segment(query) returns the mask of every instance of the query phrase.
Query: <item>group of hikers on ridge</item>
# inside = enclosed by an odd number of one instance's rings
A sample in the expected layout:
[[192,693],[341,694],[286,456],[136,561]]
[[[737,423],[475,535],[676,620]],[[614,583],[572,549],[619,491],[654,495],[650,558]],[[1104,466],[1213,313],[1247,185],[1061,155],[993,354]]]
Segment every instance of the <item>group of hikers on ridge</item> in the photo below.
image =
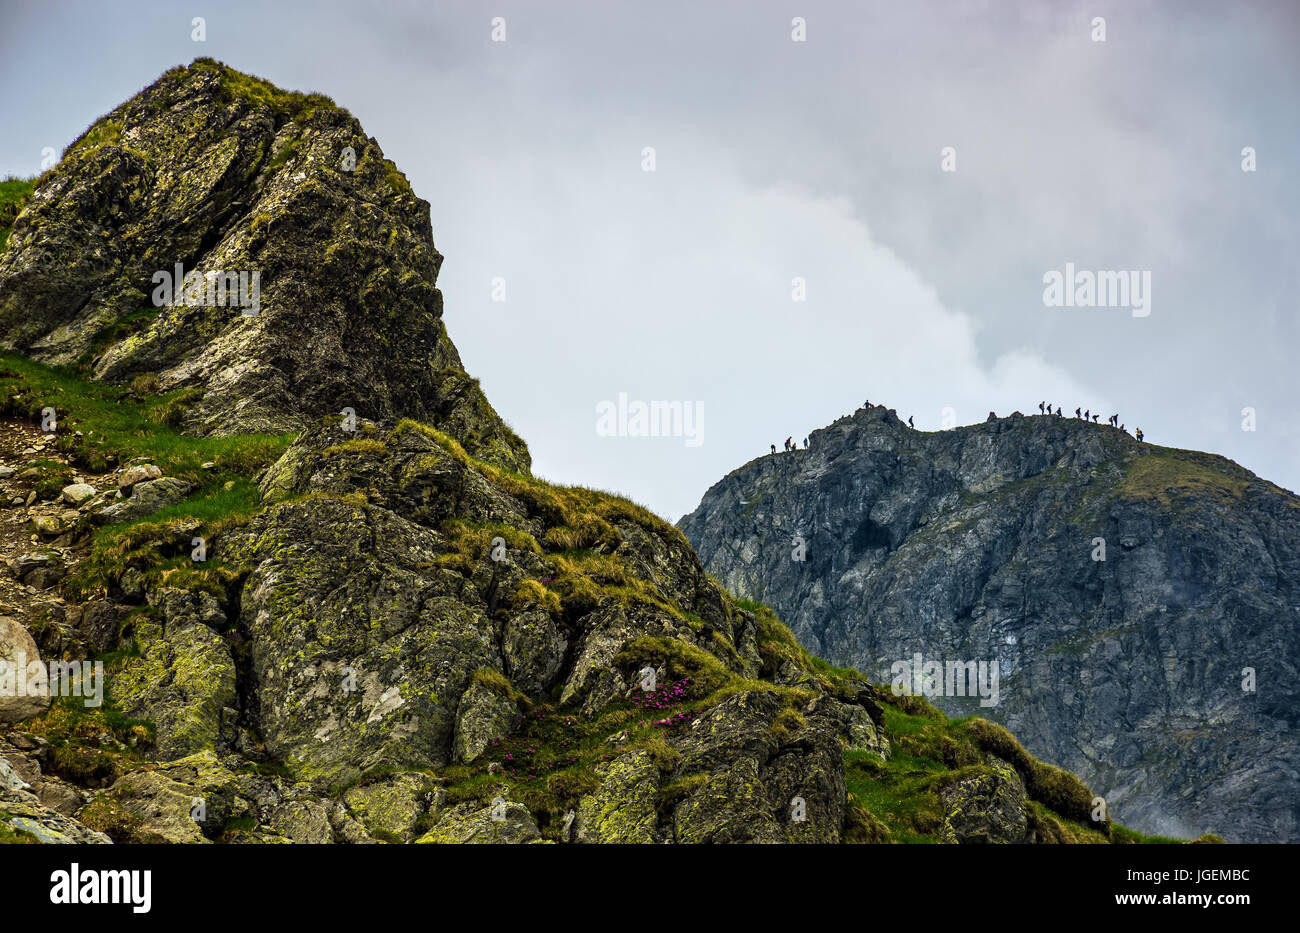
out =
[[[915,429],[914,416],[909,415],[907,422],[909,428]],[[869,399],[864,401],[864,409],[870,410],[874,407]]]
[[[786,439],[784,443],[784,450],[788,452],[800,449],[799,443],[791,436]],[[915,429],[914,416],[909,416],[907,423],[910,428]],[[802,444],[802,449],[806,450],[809,446],[809,439],[805,437]],[[869,400],[865,400],[864,406],[867,410],[873,407]],[[777,451],[775,444],[771,444],[771,452],[774,456]]]
[[[1077,406],[1074,413],[1075,418],[1098,423],[1099,413],[1093,413],[1089,410],[1082,410]],[[1041,414],[1062,416],[1062,410],[1058,405],[1053,412],[1053,405],[1041,400],[1038,406]],[[1123,433],[1127,434],[1126,426],[1119,422],[1119,416],[1117,412],[1108,417],[1108,424],[1117,428]],[[1135,428],[1135,437],[1136,441],[1143,441],[1144,435],[1140,428]]]
[[[1085,422],[1099,423],[1099,414],[1076,407],[1074,417]],[[1062,408],[1040,400],[1038,407],[1041,414],[1057,416],[1063,416]],[[1119,416],[1117,412],[1108,417],[1108,423],[1127,435],[1126,425],[1119,422]],[[798,442],[791,436],[784,441],[784,451],[789,452],[801,449]],[[1136,440],[1140,442],[1144,440],[1144,434],[1140,428],[1136,428],[1134,436]],[[909,416],[907,423],[910,428],[915,429],[914,416]],[[809,439],[805,437],[802,444],[802,449],[807,450],[809,446]],[[864,403],[864,409],[870,409],[874,407],[868,398]],[[777,451],[775,444],[771,444],[771,452],[774,456]]]

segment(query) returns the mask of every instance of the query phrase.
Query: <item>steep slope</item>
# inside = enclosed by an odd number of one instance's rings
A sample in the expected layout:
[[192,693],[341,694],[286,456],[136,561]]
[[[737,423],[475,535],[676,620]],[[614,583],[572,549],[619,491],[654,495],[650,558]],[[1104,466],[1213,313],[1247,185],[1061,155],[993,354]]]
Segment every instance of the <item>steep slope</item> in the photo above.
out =
[[[8,504],[0,627],[0,842],[1018,842],[1144,842],[1095,811],[1092,792],[1073,775],[1031,758],[1006,731],[981,719],[950,721],[919,699],[897,696],[809,656],[769,608],[736,600],[705,572],[682,532],[623,497],[531,478],[525,454],[459,367],[439,322],[426,210],[344,112],[203,61],[171,73],[95,127],[33,191],[0,258],[5,334],[23,353],[0,353],[0,500]],[[229,308],[168,308],[137,332],[132,290],[150,267],[172,257],[263,262],[268,284],[260,317],[232,322]],[[55,696],[17,691],[10,660],[46,663]],[[336,145],[358,143],[358,179],[330,178]],[[375,397],[349,406],[375,418],[337,416],[344,395]]]
[[[1300,499],[1220,457],[1138,443],[1114,429],[1066,418],[1013,416],[934,434],[912,431],[886,409],[875,406],[812,433],[810,450],[759,458],[732,473],[707,492],[697,510],[680,522],[708,569],[733,591],[775,607],[809,651],[888,681],[896,661],[985,661],[998,665],[1000,702],[988,708],[967,697],[939,696],[932,701],[949,712],[974,712],[1009,726],[1033,753],[1084,776],[1123,821],[1147,831],[1191,835],[1213,826],[1231,840],[1295,841],[1300,833],[1297,669],[1300,665]],[[796,534],[806,542],[802,561],[794,559]]]
[[[503,423],[465,372],[442,323],[442,297],[435,283],[442,258],[433,245],[428,207],[352,116],[322,96],[286,92],[206,58],[175,69],[91,126],[39,180],[17,216],[0,259],[0,344],[41,361],[79,367],[99,379],[123,385],[136,380],[162,391],[191,388],[184,426],[197,434],[298,431],[312,420],[349,408],[369,418],[415,417],[439,425],[485,459],[527,472],[528,448]],[[226,289],[226,275],[244,276],[243,304]],[[205,278],[185,286],[191,271]]]

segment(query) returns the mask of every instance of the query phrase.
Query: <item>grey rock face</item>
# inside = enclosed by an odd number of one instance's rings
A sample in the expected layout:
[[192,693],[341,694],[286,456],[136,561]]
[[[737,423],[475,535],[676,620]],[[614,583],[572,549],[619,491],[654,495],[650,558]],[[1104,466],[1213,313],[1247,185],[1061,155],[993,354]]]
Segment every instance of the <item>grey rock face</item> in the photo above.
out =
[[45,844],[110,844],[111,840],[104,834],[91,830],[74,819],[42,804],[35,795],[26,790],[8,788],[0,784],[0,816],[10,828],[26,834]]
[[762,457],[727,475],[680,524],[708,569],[735,593],[771,604],[810,651],[889,683],[899,661],[984,661],[997,666],[1000,693],[996,707],[965,696],[935,696],[932,701],[951,714],[976,713],[1008,726],[1033,754],[1077,773],[1107,800],[1113,817],[1143,831],[1191,837],[1213,830],[1231,841],[1300,840],[1300,750],[1296,741],[1300,696],[1300,499],[1218,456],[1137,443],[1114,429],[1065,418],[1013,416],[939,433],[913,432],[883,407],[858,412],[812,434],[810,450]]
[[521,804],[502,800],[497,806],[477,809],[469,803],[448,809],[441,817],[435,827],[416,841],[420,844],[526,844],[542,842],[541,834],[530,812]]
[[172,477],[163,477],[137,483],[131,488],[129,497],[104,508],[93,514],[93,521],[100,524],[134,521],[147,517],[160,509],[183,500],[192,489],[191,484]]

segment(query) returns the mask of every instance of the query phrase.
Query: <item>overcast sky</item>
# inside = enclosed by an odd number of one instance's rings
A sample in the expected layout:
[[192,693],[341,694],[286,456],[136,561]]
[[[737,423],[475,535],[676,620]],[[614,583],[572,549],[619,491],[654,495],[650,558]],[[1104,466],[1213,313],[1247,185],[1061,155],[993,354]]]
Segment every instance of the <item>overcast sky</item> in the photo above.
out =
[[[449,333],[493,404],[529,443],[539,476],[621,491],[675,521],[721,476],[791,435],[799,439],[871,398],[935,431],[950,407],[960,425],[1049,401],[1113,413],[1155,443],[1220,452],[1288,489],[1300,488],[1300,403],[1295,392],[1300,330],[1300,230],[1296,168],[1300,163],[1300,6],[1294,3],[1090,2],[819,3],[815,2],[655,3],[25,3],[3,0],[0,30],[0,174],[36,175],[44,146],[61,150],[89,124],[172,66],[207,55],[291,89],[323,91],[352,112],[430,203]],[[1045,307],[1043,275],[1069,263],[1081,270],[1140,270],[1152,275],[1148,317],[1120,308]],[[630,400],[692,402],[702,413],[700,440],[599,436],[596,406],[625,392]],[[206,42],[192,41],[192,17],[206,18]],[[1258,170],[1242,172],[1243,147],[1255,149]],[[492,41],[494,16],[505,18],[505,42]],[[943,148],[955,148],[956,171],[943,172]],[[1256,431],[1241,430],[1245,407],[1256,410]],[[796,16],[806,22],[806,41],[791,40]],[[1105,42],[1094,41],[1094,17],[1105,17]],[[804,280],[807,300],[793,301],[793,279]],[[643,171],[645,147],[654,147],[655,172]],[[495,278],[504,279],[505,302],[492,300]]]

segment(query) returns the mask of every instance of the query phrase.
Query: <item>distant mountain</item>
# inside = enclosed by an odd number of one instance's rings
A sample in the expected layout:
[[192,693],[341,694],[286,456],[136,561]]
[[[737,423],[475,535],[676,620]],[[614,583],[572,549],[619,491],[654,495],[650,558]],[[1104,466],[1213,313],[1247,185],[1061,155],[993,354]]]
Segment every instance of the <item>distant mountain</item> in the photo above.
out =
[[[887,682],[896,661],[985,661],[998,666],[1001,694],[996,707],[952,695],[932,700],[949,713],[976,713],[1008,726],[1035,755],[1078,773],[1108,802],[1113,816],[1144,831],[1190,835],[1212,826],[1231,841],[1300,842],[1300,499],[1219,456],[1140,443],[1113,428],[1066,417],[990,416],[985,424],[932,433],[911,430],[885,407],[861,409],[810,435],[810,449],[761,457],[727,475],[680,524],[710,572],[737,594],[771,604],[810,652]],[[803,561],[793,558],[799,536]]]

